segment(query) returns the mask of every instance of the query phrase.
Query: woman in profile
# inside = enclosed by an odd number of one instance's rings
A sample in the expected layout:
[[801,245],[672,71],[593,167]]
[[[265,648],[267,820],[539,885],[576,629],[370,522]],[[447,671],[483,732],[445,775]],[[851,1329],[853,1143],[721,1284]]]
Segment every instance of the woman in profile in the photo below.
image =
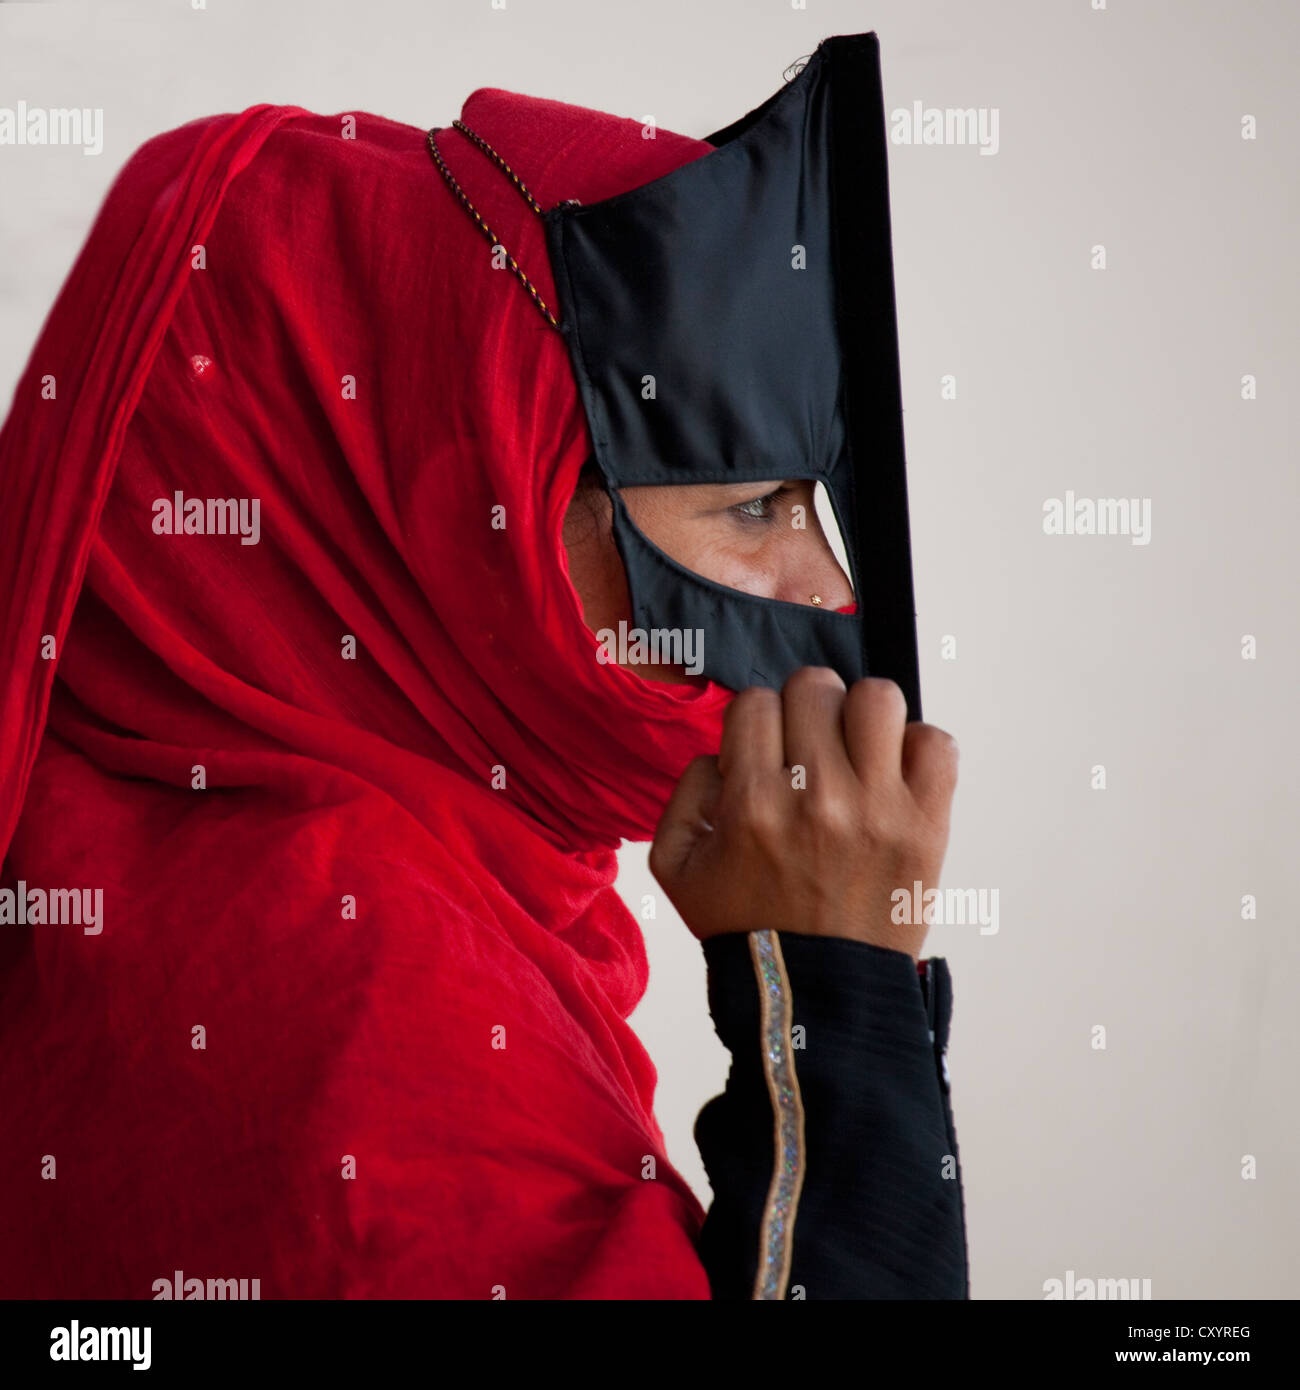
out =
[[[956,774],[951,740],[907,716],[898,686],[813,665],[742,693],[668,662],[619,665],[598,636],[633,617],[609,490],[589,465],[592,439],[564,342],[541,218],[483,151],[499,151],[540,207],[613,198],[711,154],[711,145],[579,108],[484,88],[435,144],[449,181],[418,130],[373,116],[329,117],[273,105],[192,122],[143,145],[118,177],[34,350],[0,440],[0,593],[4,594],[0,834],[8,915],[0,929],[0,1288],[3,1297],[200,1298],[211,1281],[258,1279],[261,1298],[967,1298],[963,1205],[944,1063],[951,993],[943,960],[921,958],[926,925],[895,922],[891,891],[939,877]],[[710,1008],[733,1068],[695,1130],[715,1193],[707,1214],[668,1159],[653,1109],[655,1068],[626,1021],[648,983],[642,933],[615,890],[617,846],[654,838],[651,866],[708,959]],[[848,610],[855,596],[818,527],[790,524],[812,489],[798,468],[752,483],[625,487],[620,502],[657,549],[713,584],[789,605]],[[98,922],[57,920],[69,904],[103,891]]]

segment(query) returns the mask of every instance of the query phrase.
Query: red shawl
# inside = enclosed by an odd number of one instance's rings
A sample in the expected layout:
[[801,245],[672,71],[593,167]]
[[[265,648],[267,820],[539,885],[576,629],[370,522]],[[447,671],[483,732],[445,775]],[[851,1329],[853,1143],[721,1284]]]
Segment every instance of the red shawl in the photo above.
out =
[[[37,343],[0,439],[1,846],[7,890],[102,889],[102,927],[0,925],[0,1296],[151,1297],[182,1279],[259,1278],[262,1297],[709,1297],[694,1243],[703,1209],[667,1159],[652,1107],[656,1071],[625,1019],[644,993],[648,966],[639,927],[613,889],[619,838],[646,839],[687,760],[716,748],[727,691],[652,683],[601,662],[568,577],[560,524],[590,444],[565,347],[436,172],[422,131],[369,114],[328,116],[268,105],[190,123],[144,144],[115,182]],[[707,144],[556,102],[480,89],[462,116],[510,161],[542,204],[615,195],[708,152]],[[450,129],[439,138],[450,168],[504,244],[554,306],[541,222],[483,153]],[[210,498],[259,502],[258,543],[221,532]],[[175,494],[201,501],[205,533],[159,533]]]

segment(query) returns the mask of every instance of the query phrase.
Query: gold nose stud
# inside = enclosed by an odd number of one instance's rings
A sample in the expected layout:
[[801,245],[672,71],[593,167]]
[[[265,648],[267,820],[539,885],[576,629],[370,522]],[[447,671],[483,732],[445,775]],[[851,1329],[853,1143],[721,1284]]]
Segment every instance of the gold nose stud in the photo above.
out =
[[820,595],[816,594],[811,594],[811,603],[816,606],[822,606],[823,601]]

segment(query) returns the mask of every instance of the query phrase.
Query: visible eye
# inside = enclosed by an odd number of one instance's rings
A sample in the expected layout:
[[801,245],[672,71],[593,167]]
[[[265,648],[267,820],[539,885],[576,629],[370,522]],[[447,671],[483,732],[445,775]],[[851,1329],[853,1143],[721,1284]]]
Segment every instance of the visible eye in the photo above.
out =
[[760,521],[767,521],[771,519],[771,507],[777,498],[792,490],[784,484],[770,493],[743,503],[732,506],[730,510],[744,517]]

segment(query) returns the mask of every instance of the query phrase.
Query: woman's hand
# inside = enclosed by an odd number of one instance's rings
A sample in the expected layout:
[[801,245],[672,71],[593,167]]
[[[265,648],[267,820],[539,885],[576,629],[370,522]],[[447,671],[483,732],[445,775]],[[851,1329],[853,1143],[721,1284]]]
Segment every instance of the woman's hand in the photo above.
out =
[[[688,766],[662,815],[650,854],[650,868],[694,935],[701,940],[723,933],[765,929],[850,938],[920,956],[929,923],[911,921],[914,883],[936,888],[947,844],[958,757],[954,739],[932,725],[906,722],[906,703],[897,683],[875,677],[858,681],[850,688],[829,668],[805,667],[791,675],[782,692],[756,687],[739,692],[728,708],[719,757],[698,757]],[[906,892],[906,902],[895,910],[897,890]]]

